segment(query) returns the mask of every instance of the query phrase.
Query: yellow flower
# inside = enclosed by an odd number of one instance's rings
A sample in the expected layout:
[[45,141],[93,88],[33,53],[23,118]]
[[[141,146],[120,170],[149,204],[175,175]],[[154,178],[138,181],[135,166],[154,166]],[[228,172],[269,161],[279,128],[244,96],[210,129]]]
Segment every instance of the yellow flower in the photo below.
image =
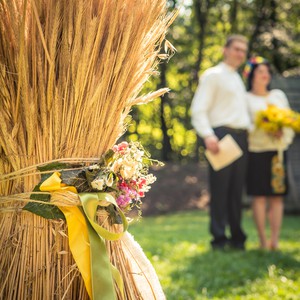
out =
[[292,128],[295,132],[300,132],[300,114],[290,109],[285,109],[279,108],[273,105],[268,105],[267,109],[258,112],[256,116],[255,123],[257,127],[262,129],[268,133],[274,133],[280,130],[284,127],[288,127]]

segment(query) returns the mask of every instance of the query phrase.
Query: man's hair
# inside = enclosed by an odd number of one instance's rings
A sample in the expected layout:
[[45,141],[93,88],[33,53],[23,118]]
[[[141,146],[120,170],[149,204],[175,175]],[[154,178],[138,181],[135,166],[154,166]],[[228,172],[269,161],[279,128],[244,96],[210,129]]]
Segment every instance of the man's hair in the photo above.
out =
[[228,37],[224,46],[226,48],[230,47],[233,42],[235,41],[244,42],[242,43],[248,44],[248,40],[245,36],[236,34],[232,35],[228,36]]

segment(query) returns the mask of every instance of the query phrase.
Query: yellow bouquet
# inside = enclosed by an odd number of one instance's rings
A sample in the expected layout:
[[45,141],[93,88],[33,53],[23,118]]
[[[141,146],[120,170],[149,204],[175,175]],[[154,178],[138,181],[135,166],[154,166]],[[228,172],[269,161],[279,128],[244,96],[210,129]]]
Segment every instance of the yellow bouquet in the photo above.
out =
[[279,131],[284,127],[288,127],[292,128],[296,132],[300,132],[300,113],[299,113],[287,108],[279,108],[274,105],[268,105],[267,110],[262,110],[257,113],[255,123],[256,127],[262,129],[268,133],[273,134]]
[[280,108],[273,105],[269,104],[265,110],[258,111],[256,115],[255,123],[256,127],[261,129],[275,138],[275,140],[277,143],[277,154],[272,158],[271,167],[271,172],[272,176],[271,185],[274,193],[284,193],[286,190],[285,176],[286,170],[283,161],[284,143],[282,138],[283,132],[283,127],[290,128],[296,132],[300,132],[300,113],[294,111],[288,108]]

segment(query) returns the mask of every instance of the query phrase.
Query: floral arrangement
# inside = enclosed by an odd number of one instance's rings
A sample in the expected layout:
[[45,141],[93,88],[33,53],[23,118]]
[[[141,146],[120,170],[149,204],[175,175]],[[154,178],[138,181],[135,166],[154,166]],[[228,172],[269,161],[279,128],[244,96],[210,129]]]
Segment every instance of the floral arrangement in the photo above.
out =
[[255,123],[257,127],[262,129],[268,133],[273,134],[277,132],[282,130],[283,127],[288,127],[292,128],[296,132],[300,132],[300,114],[290,109],[279,108],[273,105],[268,105],[267,110],[262,110],[257,113]]
[[[152,184],[157,179],[149,171],[149,167],[154,164],[159,165],[163,165],[159,161],[151,159],[150,155],[139,142],[121,142],[105,153],[98,162],[90,166],[57,162],[38,167],[41,174],[41,181],[35,188],[30,197],[32,201],[25,205],[24,209],[49,219],[56,219],[65,218],[58,206],[44,204],[40,201],[47,202],[51,202],[51,192],[62,192],[67,191],[75,193],[107,193],[114,197],[116,203],[123,213],[126,213],[136,206],[138,212],[138,216],[141,216],[141,200],[150,189]],[[102,207],[109,212],[112,223],[121,223],[120,217],[113,205]]]
[[139,208],[146,191],[150,191],[150,185],[157,179],[153,174],[149,174],[149,166],[159,161],[155,161],[150,158],[150,154],[144,149],[140,143],[136,142],[123,142],[113,147],[103,158],[98,164],[89,167],[88,172],[93,174],[93,180],[88,181],[94,192],[97,191],[109,192],[113,194],[119,207],[126,211],[131,209],[134,205]]

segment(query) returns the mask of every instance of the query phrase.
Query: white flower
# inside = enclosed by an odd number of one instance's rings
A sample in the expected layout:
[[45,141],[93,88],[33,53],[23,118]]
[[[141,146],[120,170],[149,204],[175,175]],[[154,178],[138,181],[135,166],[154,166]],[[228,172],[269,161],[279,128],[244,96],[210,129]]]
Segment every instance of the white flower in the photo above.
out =
[[148,174],[146,177],[146,180],[148,185],[151,184],[155,182],[157,178],[152,174]]
[[118,173],[123,161],[123,159],[119,158],[119,159],[115,161],[111,167],[112,172],[116,174],[117,173]]
[[128,179],[132,178],[135,174],[138,166],[136,162],[132,160],[131,161],[125,160],[124,159],[122,166],[120,170],[121,175],[124,179]]
[[100,191],[103,190],[104,186],[104,182],[105,183],[103,178],[98,178],[94,179],[91,183],[92,188]]
[[146,193],[147,192],[151,189],[151,186],[149,186],[145,185],[142,189],[142,191]]
[[141,161],[144,154],[144,151],[138,150],[136,150],[136,151],[133,156],[135,157],[133,158],[137,161]]

